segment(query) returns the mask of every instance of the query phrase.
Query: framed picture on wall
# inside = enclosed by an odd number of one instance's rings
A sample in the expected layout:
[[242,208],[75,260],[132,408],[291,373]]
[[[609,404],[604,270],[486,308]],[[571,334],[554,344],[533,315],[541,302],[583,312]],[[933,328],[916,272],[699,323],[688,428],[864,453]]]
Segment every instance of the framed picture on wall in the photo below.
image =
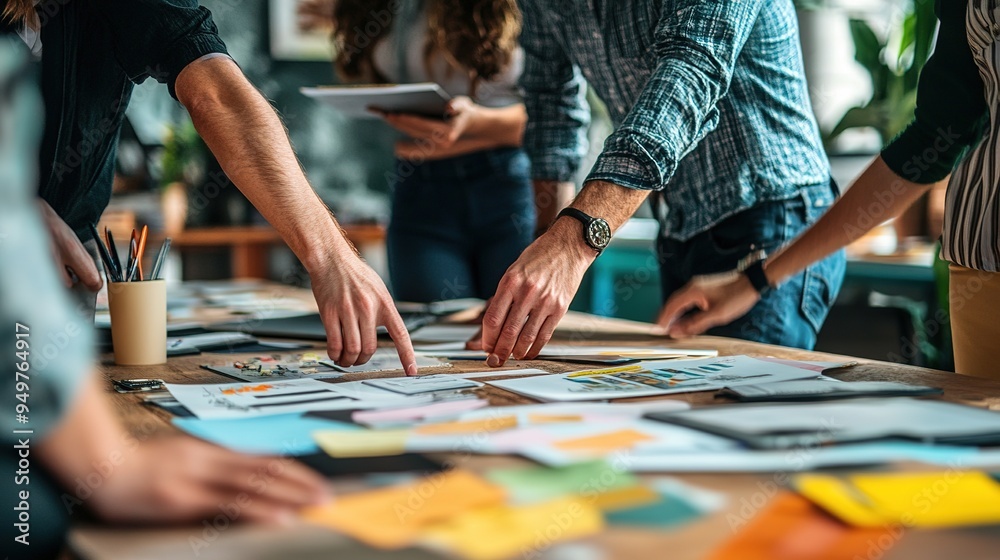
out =
[[295,61],[332,61],[333,47],[328,30],[304,31],[299,28],[297,12],[298,6],[301,0],[269,0],[268,11],[271,57],[276,60]]

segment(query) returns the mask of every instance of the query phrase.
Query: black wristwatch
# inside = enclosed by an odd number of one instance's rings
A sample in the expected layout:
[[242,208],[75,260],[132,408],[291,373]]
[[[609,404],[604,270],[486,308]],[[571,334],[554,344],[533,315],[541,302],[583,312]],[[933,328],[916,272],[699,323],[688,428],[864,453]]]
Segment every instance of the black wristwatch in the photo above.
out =
[[761,295],[763,295],[773,288],[768,279],[764,270],[764,264],[767,259],[766,251],[760,250],[751,253],[741,260],[737,266],[737,271],[747,277],[754,289]]
[[583,237],[588,246],[595,250],[599,256],[609,244],[612,236],[610,226],[606,220],[592,217],[585,213],[575,208],[567,207],[560,212],[558,217],[568,216],[580,221],[583,225]]

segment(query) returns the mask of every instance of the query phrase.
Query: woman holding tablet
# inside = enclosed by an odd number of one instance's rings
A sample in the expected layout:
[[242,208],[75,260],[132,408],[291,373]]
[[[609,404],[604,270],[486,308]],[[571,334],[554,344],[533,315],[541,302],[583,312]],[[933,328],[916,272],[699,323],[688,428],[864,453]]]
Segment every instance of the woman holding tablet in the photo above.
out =
[[407,137],[396,143],[397,169],[391,179],[392,211],[387,240],[392,287],[396,300],[426,302],[466,297],[491,298],[503,273],[533,239],[536,228],[536,212],[528,158],[520,148],[527,117],[516,86],[524,60],[517,42],[521,22],[516,0],[309,0],[300,7],[303,27],[332,25],[337,51],[335,62],[339,74],[346,80],[364,83],[405,83],[436,82],[452,97],[443,120],[402,113],[380,113],[384,120]]

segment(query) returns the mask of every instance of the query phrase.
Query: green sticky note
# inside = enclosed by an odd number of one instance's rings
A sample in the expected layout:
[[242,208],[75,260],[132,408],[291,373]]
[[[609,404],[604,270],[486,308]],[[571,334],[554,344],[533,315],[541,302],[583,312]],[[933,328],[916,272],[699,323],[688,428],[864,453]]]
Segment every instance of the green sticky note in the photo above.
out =
[[498,469],[486,473],[487,479],[505,488],[510,496],[512,501],[519,504],[540,502],[568,495],[578,495],[585,498],[598,495],[613,490],[635,485],[638,481],[634,475],[617,468],[605,461],[590,461],[557,468],[537,467]]
[[652,527],[668,527],[682,524],[702,516],[703,512],[685,500],[676,496],[661,495],[661,499],[657,502],[628,509],[610,512],[606,512],[605,519],[611,525],[618,525]]

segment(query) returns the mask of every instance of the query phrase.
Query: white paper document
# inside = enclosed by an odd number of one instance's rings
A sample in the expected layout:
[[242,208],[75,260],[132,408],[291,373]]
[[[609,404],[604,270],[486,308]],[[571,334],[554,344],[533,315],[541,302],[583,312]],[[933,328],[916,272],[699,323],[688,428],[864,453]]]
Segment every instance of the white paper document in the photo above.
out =
[[411,397],[365,385],[351,383],[339,384],[326,383],[315,379],[300,379],[296,380],[253,383],[201,384],[196,385],[164,384],[174,398],[199,418],[241,418],[310,411],[339,410],[400,406],[404,402],[416,403],[421,397]]
[[[403,367],[395,348],[379,348],[367,363],[351,367],[341,367],[331,360],[321,360],[320,363],[347,373],[367,373],[389,371],[402,371]],[[434,367],[449,367],[449,364],[433,357],[417,354],[416,359],[417,368]]]
[[487,381],[489,384],[512,392],[543,401],[580,401],[628,398],[714,390],[746,384],[757,384],[811,378],[818,376],[816,372],[780,364],[771,363],[745,356],[729,356],[725,357],[678,361],[652,361],[633,365],[519,379]]
[[406,395],[414,395],[433,392],[450,391],[480,387],[481,383],[462,379],[446,374],[413,377],[378,379],[374,379],[362,381],[364,384],[389,391]]

